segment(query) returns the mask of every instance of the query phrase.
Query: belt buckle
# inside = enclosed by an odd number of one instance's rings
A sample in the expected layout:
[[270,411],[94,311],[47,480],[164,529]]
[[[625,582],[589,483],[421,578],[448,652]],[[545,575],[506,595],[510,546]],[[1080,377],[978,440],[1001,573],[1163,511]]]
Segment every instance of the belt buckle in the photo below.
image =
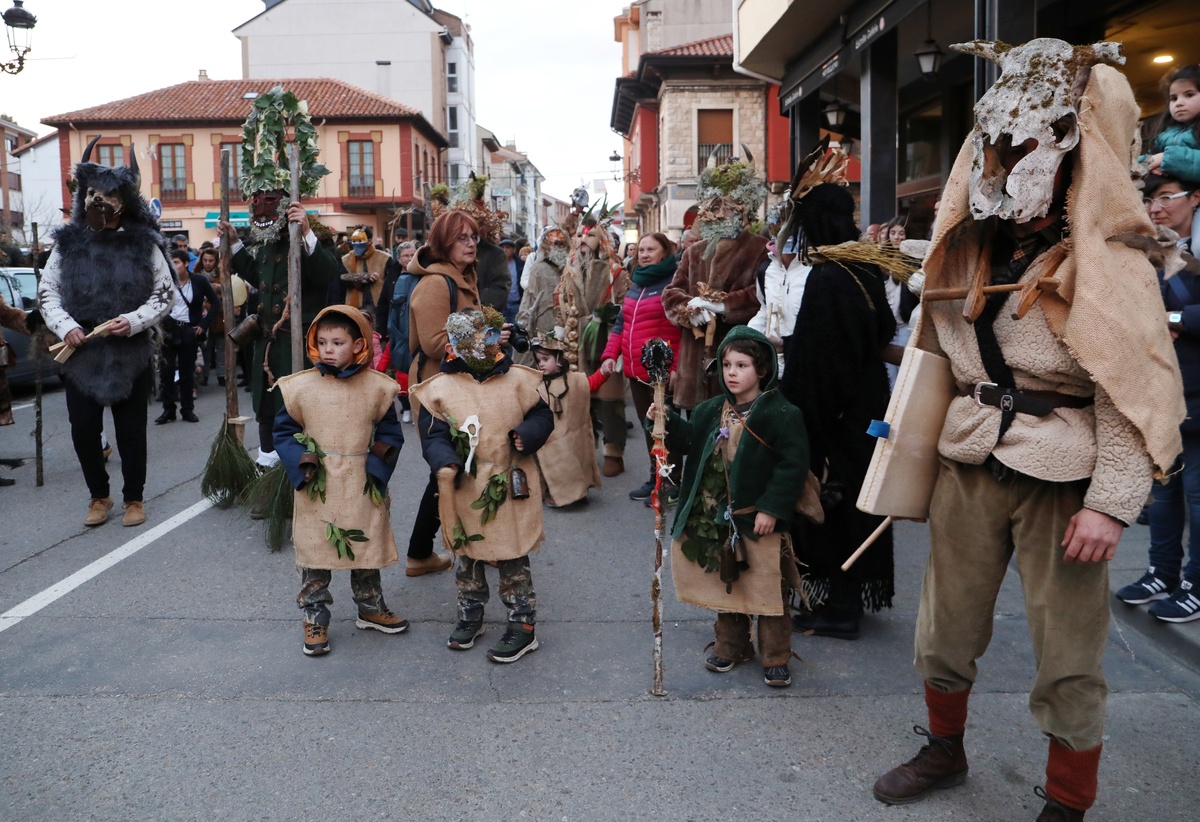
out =
[[[983,381],[976,384],[973,393],[974,400],[979,407],[987,407],[990,405],[984,402],[982,398],[981,393],[984,388],[995,388],[999,386],[996,383]],[[1011,403],[1011,398],[1009,398],[1009,402]]]

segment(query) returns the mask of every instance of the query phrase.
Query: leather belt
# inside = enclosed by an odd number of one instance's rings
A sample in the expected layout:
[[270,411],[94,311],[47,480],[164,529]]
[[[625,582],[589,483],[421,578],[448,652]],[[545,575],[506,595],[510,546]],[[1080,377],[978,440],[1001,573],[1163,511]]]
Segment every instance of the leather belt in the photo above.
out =
[[985,381],[977,383],[972,390],[960,390],[959,395],[973,397],[977,405],[995,407],[1005,411],[1010,411],[1040,417],[1048,416],[1054,409],[1062,407],[1083,408],[1094,404],[1094,397],[1079,397],[1052,391],[1028,391],[1000,386],[995,383]]

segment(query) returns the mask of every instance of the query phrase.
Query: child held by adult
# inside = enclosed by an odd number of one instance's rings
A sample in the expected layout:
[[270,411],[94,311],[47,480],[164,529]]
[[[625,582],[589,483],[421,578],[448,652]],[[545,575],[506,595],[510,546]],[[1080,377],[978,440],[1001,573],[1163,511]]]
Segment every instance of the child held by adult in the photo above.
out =
[[499,595],[508,610],[508,627],[502,638],[486,652],[489,661],[511,664],[539,647],[535,636],[536,604],[528,555],[543,542],[541,488],[534,456],[553,431],[555,417],[539,393],[541,373],[513,363],[501,344],[503,317],[497,310],[485,307],[450,314],[444,326],[448,339],[439,372],[409,389],[417,405],[423,455],[437,479],[438,504],[444,544],[457,555],[458,621],[446,644],[453,650],[468,650],[484,631],[483,614],[490,595],[484,569],[494,564],[499,572]]
[[[670,411],[666,420],[668,449],[687,456],[672,532],[671,567],[678,600],[718,612],[713,649],[704,664],[709,671],[723,673],[754,657],[751,629],[754,615],[758,617],[758,646],[766,684],[773,687],[790,686],[791,625],[787,612],[788,590],[800,587],[789,533],[795,505],[808,473],[808,443],[801,411],[784,398],[776,386],[778,362],[773,345],[761,333],[742,325],[730,331],[718,349],[722,394],[699,403],[687,421]],[[645,416],[652,422],[657,408],[653,403]]]
[[306,354],[315,367],[278,379],[279,405],[273,428],[274,446],[296,491],[292,535],[302,582],[297,602],[304,614],[304,654],[311,656],[328,654],[332,570],[351,571],[351,592],[358,609],[357,627],[392,634],[403,633],[410,624],[387,608],[382,592],[380,569],[399,561],[390,521],[391,499],[387,489],[404,438],[393,406],[399,388],[395,382],[371,367],[369,344],[373,328],[361,311],[343,304],[322,309],[308,330]]

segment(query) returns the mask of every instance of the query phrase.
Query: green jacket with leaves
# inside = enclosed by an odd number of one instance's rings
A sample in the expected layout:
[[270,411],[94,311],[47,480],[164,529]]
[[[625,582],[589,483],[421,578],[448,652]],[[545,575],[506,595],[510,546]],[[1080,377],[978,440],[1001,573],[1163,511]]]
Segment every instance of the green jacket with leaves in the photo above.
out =
[[[769,351],[767,372],[762,381],[763,391],[745,417],[745,427],[735,456],[729,467],[729,507],[731,511],[750,509],[749,513],[734,514],[734,522],[740,534],[749,539],[756,539],[753,529],[756,513],[760,511],[776,517],[776,532],[786,531],[792,523],[794,505],[803,489],[808,470],[809,448],[802,413],[779,393],[777,383],[778,361],[773,347],[762,334],[746,326],[737,326],[727,335],[718,352],[718,365],[725,348],[734,340],[749,339]],[[681,538],[690,512],[700,490],[704,463],[712,453],[719,435],[722,410],[726,401],[734,402],[721,377],[722,395],[701,402],[686,421],[672,412],[667,419],[667,446],[673,453],[687,453],[679,500],[671,532],[674,538]]]

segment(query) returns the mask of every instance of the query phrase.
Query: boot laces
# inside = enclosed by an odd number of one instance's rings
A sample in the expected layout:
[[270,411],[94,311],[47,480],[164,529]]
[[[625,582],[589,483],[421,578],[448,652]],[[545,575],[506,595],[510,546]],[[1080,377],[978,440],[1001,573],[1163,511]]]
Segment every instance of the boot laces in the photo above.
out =
[[913,732],[926,738],[927,744],[923,745],[914,758],[907,764],[916,765],[925,760],[939,755],[937,748],[941,748],[941,753],[947,756],[953,756],[954,751],[953,744],[950,740],[936,736],[926,729],[918,725],[913,725]]
[[1036,796],[1045,801],[1046,806],[1043,812],[1048,811],[1054,812],[1057,816],[1063,820],[1067,820],[1071,818],[1070,810],[1065,806],[1049,797],[1045,790],[1040,786],[1035,786],[1033,790]]

